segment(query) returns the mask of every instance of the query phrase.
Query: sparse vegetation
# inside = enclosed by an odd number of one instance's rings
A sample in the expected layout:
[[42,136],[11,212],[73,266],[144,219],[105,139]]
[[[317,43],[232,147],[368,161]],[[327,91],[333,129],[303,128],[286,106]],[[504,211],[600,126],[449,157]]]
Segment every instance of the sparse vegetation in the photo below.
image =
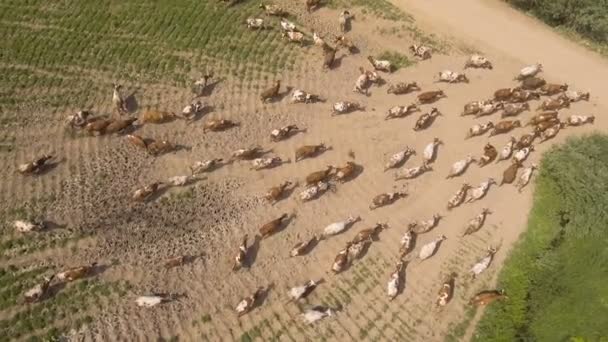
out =
[[608,136],[593,135],[587,137],[571,139],[565,145],[555,148],[544,156],[537,181],[534,205],[531,212],[527,231],[510,256],[499,276],[499,287],[504,288],[509,296],[508,300],[489,306],[478,326],[474,341],[563,341],[577,339],[588,341],[598,341],[608,337],[608,312],[604,299],[608,297],[606,265],[608,251],[605,247],[608,240],[608,215],[604,209],[608,194],[604,190],[608,184]]
[[412,16],[406,13],[388,1],[384,0],[376,0],[372,1],[364,0],[330,0],[328,3],[329,7],[336,8],[341,8],[357,6],[363,9],[363,14],[369,13],[373,15],[387,20],[396,21],[405,21],[412,22],[413,20]]
[[[107,297],[124,289],[125,284],[117,283],[101,283],[86,279],[74,284],[70,284],[51,297],[41,302],[25,308],[20,307],[23,292],[40,280],[39,276],[45,272],[46,268],[41,268],[24,271],[20,271],[16,269],[0,269],[0,286],[1,310],[11,308],[21,308],[14,315],[0,320],[0,330],[4,332],[0,337],[0,341],[8,341],[20,338],[27,338],[35,340],[55,340],[66,331],[92,322],[92,317],[86,314],[89,310],[88,306],[96,301],[101,297]],[[56,323],[64,322],[67,318],[74,324],[67,326],[57,325]]]

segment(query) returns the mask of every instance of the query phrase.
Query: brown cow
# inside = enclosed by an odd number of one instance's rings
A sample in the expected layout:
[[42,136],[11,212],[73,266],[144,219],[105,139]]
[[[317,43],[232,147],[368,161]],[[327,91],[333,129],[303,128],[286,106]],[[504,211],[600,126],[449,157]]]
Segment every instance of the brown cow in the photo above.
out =
[[322,143],[318,145],[308,145],[302,146],[296,149],[295,154],[295,162],[297,162],[303,159],[309,158],[313,157],[330,149],[331,149],[331,147],[327,147],[324,143]]
[[272,235],[278,231],[279,231],[284,222],[282,222],[290,216],[286,213],[275,219],[261,226],[259,230],[262,237],[264,239]]
[[503,173],[503,177],[500,186],[504,184],[512,184],[516,178],[517,173],[518,169],[522,166],[521,162],[517,161],[514,161]]
[[438,90],[436,91],[430,91],[424,92],[418,95],[417,97],[420,104],[425,104],[432,103],[442,98],[447,96],[442,90]]
[[484,306],[493,302],[497,300],[504,299],[508,298],[503,290],[485,290],[487,291],[482,291],[476,294],[469,302],[470,305]]
[[484,153],[482,157],[478,160],[478,164],[481,168],[482,167],[490,163],[495,160],[498,154],[498,153],[495,147],[489,143],[487,143],[484,147]]
[[509,120],[504,120],[506,121],[497,122],[499,123],[495,124],[494,129],[490,132],[489,136],[493,136],[495,135],[507,133],[514,129],[518,127],[521,127],[521,122],[518,120],[511,121]]

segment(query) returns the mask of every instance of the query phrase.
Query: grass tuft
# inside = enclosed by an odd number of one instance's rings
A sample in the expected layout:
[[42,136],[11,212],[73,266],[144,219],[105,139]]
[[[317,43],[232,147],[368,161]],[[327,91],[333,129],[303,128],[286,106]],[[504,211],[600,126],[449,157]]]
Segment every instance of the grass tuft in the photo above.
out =
[[385,51],[376,58],[383,60],[387,60],[391,62],[393,70],[391,71],[396,71],[402,68],[408,67],[414,65],[416,62],[410,59],[405,55],[394,51]]

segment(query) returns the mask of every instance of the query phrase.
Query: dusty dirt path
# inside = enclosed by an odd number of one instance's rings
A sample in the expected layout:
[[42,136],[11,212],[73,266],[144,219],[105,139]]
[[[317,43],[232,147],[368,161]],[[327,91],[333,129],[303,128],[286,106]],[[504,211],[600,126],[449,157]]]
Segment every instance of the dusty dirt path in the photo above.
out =
[[608,60],[578,44],[563,37],[541,22],[522,13],[499,1],[466,0],[454,2],[435,0],[422,1],[412,0],[391,0],[394,4],[413,14],[419,24],[437,31],[462,39],[479,47],[484,47],[492,53],[519,60],[523,63],[541,62],[546,70],[550,70],[558,77],[574,87],[583,87],[595,94],[594,100],[605,105],[608,99],[597,97],[603,90],[608,73]]

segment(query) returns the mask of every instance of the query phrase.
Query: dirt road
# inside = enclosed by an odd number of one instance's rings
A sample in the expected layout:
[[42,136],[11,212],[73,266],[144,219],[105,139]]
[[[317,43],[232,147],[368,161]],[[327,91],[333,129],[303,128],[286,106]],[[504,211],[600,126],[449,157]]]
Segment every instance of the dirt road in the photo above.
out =
[[467,41],[494,54],[516,59],[525,64],[541,62],[546,70],[551,70],[556,77],[574,87],[582,87],[595,94],[594,100],[602,104],[608,103],[608,99],[597,97],[603,90],[608,73],[608,60],[578,44],[561,36],[540,21],[525,15],[500,1],[465,0],[453,1],[429,0],[425,1],[411,0],[392,0],[394,4],[413,14],[417,21],[423,26]]

